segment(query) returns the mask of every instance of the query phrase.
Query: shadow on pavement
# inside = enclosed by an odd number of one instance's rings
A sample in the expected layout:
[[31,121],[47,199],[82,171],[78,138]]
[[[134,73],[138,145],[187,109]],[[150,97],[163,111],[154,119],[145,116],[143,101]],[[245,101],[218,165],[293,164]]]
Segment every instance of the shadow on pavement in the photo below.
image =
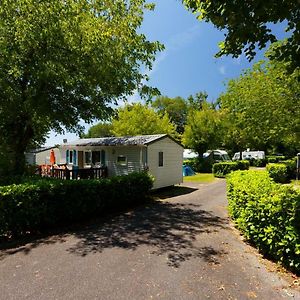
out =
[[171,203],[158,201],[137,210],[123,214],[104,224],[91,226],[83,231],[72,233],[81,240],[75,245],[68,249],[69,253],[81,256],[85,256],[92,253],[101,253],[104,249],[115,248],[121,248],[130,250],[134,250],[143,245],[150,246],[151,253],[155,255],[165,255],[168,257],[167,264],[173,267],[179,267],[181,263],[192,258],[200,258],[211,263],[218,264],[218,257],[227,254],[223,251],[219,251],[211,247],[196,247],[194,244],[197,235],[204,233],[206,234],[216,232],[227,227],[228,220],[214,215],[210,212],[202,210],[200,205]]
[[162,199],[166,199],[183,195],[188,194],[189,194],[198,190],[197,188],[193,188],[184,186],[172,186],[174,187],[170,187],[162,188],[158,190],[152,192],[151,195],[155,198]]

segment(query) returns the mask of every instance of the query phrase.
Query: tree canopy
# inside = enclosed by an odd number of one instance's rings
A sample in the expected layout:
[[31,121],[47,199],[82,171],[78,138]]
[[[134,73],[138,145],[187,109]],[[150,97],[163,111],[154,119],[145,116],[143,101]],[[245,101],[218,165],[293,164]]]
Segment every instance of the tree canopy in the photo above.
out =
[[244,51],[250,61],[255,55],[256,45],[260,49],[264,48],[269,42],[273,43],[277,41],[275,33],[271,30],[270,23],[275,24],[281,22],[287,21],[286,31],[290,34],[285,42],[277,47],[273,54],[273,58],[278,60],[291,62],[290,68],[292,71],[300,67],[300,22],[299,24],[300,6],[298,0],[281,1],[261,0],[252,1],[208,0],[182,0],[187,8],[196,14],[199,19],[208,22],[212,22],[219,30],[225,30],[225,37],[224,41],[220,43],[220,50],[217,54],[217,56],[232,54],[236,58]]
[[82,134],[81,133],[80,138],[96,138],[105,137],[109,137],[113,136],[112,130],[113,128],[112,123],[105,123],[101,122],[92,126],[91,126],[86,134]]
[[185,146],[192,149],[198,153],[201,158],[202,154],[209,149],[212,149],[219,146],[221,144],[222,130],[221,115],[219,111],[212,107],[212,105],[205,101],[202,104],[201,110],[191,110],[188,116],[187,123],[182,139]]
[[247,70],[238,78],[229,81],[226,92],[221,95],[219,100],[221,108],[225,117],[223,121],[226,126],[226,134],[224,134],[224,142],[227,148],[239,151],[249,148],[290,154],[294,154],[300,146],[300,87],[298,81],[299,73],[295,72],[293,74],[287,75],[285,71],[285,65],[280,62],[271,61],[258,63],[251,69]]
[[166,133],[173,137],[177,137],[175,126],[171,123],[169,118],[167,114],[161,115],[154,111],[154,109],[140,103],[135,103],[137,104],[128,105],[118,110],[117,117],[112,121],[113,129],[112,131],[115,136],[132,136],[136,135],[159,134]]
[[142,22],[144,9],[153,7],[145,4],[145,0],[104,0],[100,1],[74,0],[65,1],[57,0],[48,1],[28,0],[2,0],[0,8],[0,143],[1,156],[9,152],[12,156],[12,169],[14,173],[22,173],[24,166],[24,153],[30,146],[42,141],[51,129],[59,133],[65,128],[70,131],[80,131],[79,120],[90,122],[95,119],[105,119],[111,112],[109,104],[132,93],[136,88],[145,95],[154,91],[142,84],[147,77],[141,71],[141,67],[151,68],[155,55],[163,47],[157,42],[150,42],[138,30]]
[[151,104],[151,105],[158,113],[163,115],[167,113],[169,117],[171,122],[176,126],[176,129],[179,134],[183,133],[186,122],[188,110],[188,104],[184,98],[180,97],[171,98],[166,96],[158,96]]

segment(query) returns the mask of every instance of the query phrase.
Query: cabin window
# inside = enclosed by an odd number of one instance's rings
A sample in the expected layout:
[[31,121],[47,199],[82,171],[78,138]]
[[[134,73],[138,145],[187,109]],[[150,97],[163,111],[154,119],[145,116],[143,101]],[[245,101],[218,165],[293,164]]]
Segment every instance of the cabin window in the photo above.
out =
[[163,158],[163,152],[159,152],[158,155],[158,165],[159,167],[163,167],[164,163]]
[[100,156],[100,151],[93,151],[92,154],[92,162],[95,166],[96,165],[100,164],[101,161]]
[[85,164],[86,164],[90,165],[92,162],[92,154],[89,150],[89,152],[85,152]]
[[73,150],[70,150],[69,153],[69,163],[72,164],[73,162]]
[[117,164],[122,165],[122,166],[127,165],[127,157],[122,155],[119,155],[117,158]]

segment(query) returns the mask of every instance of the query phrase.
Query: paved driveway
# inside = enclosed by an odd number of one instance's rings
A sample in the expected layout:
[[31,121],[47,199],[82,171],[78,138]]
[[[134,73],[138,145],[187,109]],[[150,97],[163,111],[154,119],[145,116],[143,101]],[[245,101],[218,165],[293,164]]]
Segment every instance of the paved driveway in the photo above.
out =
[[274,269],[274,264],[265,261],[249,246],[244,243],[236,230],[231,227],[227,216],[225,190],[225,182],[221,180],[207,185],[190,184],[186,187],[178,187],[171,193],[165,192],[160,195],[163,200],[115,217],[107,221],[87,226],[84,229],[38,240],[13,249],[0,250],[0,299],[256,299],[300,299],[300,294],[289,287],[292,277],[281,275],[269,269]]

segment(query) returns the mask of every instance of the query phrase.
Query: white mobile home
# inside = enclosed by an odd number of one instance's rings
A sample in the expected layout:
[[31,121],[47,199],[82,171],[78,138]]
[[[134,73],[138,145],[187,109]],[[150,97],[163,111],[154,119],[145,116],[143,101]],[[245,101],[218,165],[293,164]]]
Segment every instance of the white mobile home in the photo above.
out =
[[49,165],[50,163],[50,156],[51,150],[53,150],[55,155],[57,165],[58,164],[60,164],[60,151],[58,147],[54,146],[55,147],[46,147],[33,150],[29,151],[30,152],[25,153],[26,162],[30,165]]
[[182,182],[183,147],[176,141],[166,134],[157,134],[155,135],[148,135],[128,137],[111,137],[83,139],[61,145],[61,162],[66,163],[68,167],[72,167],[76,166],[80,169],[101,166],[107,166],[108,176],[123,175],[138,171],[148,170],[150,174],[155,178],[153,189],[174,185]]

